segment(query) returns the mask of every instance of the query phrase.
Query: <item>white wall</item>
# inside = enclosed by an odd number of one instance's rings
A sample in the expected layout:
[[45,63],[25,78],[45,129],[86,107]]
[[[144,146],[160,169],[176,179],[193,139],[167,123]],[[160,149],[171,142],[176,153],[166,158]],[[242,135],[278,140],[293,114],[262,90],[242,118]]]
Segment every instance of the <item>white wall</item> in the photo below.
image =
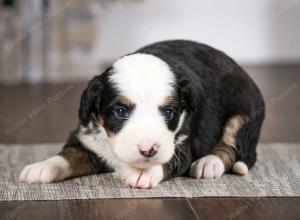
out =
[[255,64],[279,62],[300,62],[300,0],[209,0],[143,0],[136,3],[128,3],[124,4],[116,3],[101,11],[98,24],[99,30],[96,53],[102,61],[109,61],[134,50],[139,47],[155,41],[180,38],[185,39],[190,39],[209,44],[222,50],[243,64]]

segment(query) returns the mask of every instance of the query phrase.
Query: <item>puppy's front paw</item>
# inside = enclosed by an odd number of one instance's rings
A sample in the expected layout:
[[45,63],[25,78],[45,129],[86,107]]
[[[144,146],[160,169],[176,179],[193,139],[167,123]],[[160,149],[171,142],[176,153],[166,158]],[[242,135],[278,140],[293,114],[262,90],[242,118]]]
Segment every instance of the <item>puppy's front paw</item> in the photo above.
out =
[[216,178],[221,177],[225,170],[225,168],[224,164],[220,158],[214,155],[208,155],[206,156],[201,158],[192,163],[191,167],[190,168],[190,176],[194,178],[206,178],[204,179],[211,178]]
[[59,156],[55,156],[51,158],[44,161],[38,162],[27,166],[23,169],[19,178],[20,182],[33,183],[49,183],[65,179],[66,178],[70,175],[71,171],[70,167],[69,169],[69,164],[63,157]]
[[121,179],[129,186],[133,187],[134,188],[145,188],[143,189],[149,188],[153,188],[157,186],[163,178],[163,170],[161,165],[157,165],[152,167],[147,170],[140,170],[132,168],[127,168],[121,172]]

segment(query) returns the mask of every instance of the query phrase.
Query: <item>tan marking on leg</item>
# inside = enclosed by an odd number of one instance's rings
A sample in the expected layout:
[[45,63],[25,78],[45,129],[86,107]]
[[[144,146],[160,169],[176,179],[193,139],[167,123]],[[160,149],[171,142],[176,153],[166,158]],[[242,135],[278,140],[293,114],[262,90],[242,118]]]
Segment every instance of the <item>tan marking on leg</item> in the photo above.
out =
[[78,147],[66,147],[68,148],[63,148],[63,150],[58,154],[61,156],[65,158],[69,163],[72,171],[69,177],[74,177],[81,176],[89,174],[95,173],[97,169],[96,167],[93,167],[92,163],[89,161],[88,160],[87,153]]
[[214,147],[210,153],[215,155],[219,157],[223,162],[225,167],[225,171],[227,171],[231,169],[236,160],[236,155],[235,148],[232,147],[221,142],[219,144]]
[[243,122],[243,120],[241,116],[237,115],[228,120],[224,128],[224,130],[223,135],[221,140],[226,144],[231,146],[235,148],[236,148],[236,137],[237,133],[242,126]]
[[242,126],[243,124],[243,120],[242,116],[238,115],[229,119],[226,124],[224,128],[223,135],[219,143],[212,149],[211,153],[218,156],[223,162],[225,166],[225,171],[231,170],[236,160],[236,136],[239,130]]

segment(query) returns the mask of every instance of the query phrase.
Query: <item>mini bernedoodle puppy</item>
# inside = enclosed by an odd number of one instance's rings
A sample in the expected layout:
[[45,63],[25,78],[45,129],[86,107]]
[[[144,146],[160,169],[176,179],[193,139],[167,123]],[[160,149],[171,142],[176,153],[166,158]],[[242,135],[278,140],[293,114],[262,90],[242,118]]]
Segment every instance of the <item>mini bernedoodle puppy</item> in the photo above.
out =
[[178,176],[189,175],[194,178],[219,178],[226,172],[231,172],[242,175],[246,174],[256,161],[256,149],[265,113],[265,104],[259,89],[242,68],[224,53],[206,45],[190,41],[180,40],[173,40],[152,44],[119,59],[103,73],[93,78],[82,94],[79,112],[79,126],[71,135],[59,154],[47,160],[29,165],[24,168],[20,176],[20,181],[30,183],[48,183],[95,173],[114,172],[126,184],[135,188],[150,188],[155,187],[162,181],[169,178]]

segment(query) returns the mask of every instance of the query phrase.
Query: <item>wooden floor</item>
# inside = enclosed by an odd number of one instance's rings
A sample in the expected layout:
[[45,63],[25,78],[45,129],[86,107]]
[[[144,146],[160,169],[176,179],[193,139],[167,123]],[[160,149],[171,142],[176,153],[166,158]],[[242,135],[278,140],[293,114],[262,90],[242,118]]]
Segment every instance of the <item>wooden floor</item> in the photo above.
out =
[[[300,219],[300,198],[211,198],[147,199],[126,199],[54,201],[10,202],[0,202],[0,219],[92,219],[156,219],[276,219]],[[68,132],[76,127],[79,98],[85,84],[54,85],[30,86],[0,87],[0,143],[27,143],[50,142],[63,142],[68,137]],[[281,66],[246,67],[246,69],[261,89],[267,103],[267,116],[261,136],[261,142],[300,142],[300,136],[300,65]]]

